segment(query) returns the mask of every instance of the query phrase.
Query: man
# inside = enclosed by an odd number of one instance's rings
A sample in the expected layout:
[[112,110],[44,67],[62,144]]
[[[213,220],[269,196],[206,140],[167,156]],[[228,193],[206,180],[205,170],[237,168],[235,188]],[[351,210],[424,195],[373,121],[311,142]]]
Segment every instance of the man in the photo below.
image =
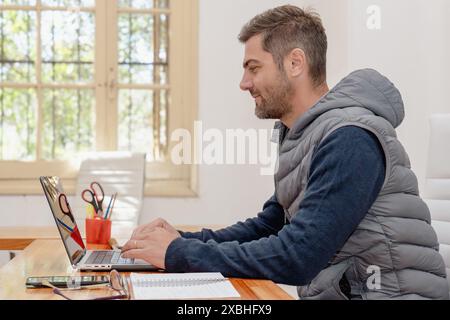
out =
[[239,39],[245,44],[244,73],[240,86],[255,98],[257,117],[264,119],[281,119],[275,126],[280,130],[279,149],[279,168],[275,175],[275,195],[265,203],[261,213],[256,217],[215,232],[205,229],[197,233],[179,232],[161,218],[137,228],[123,249],[125,257],[141,258],[170,272],[218,271],[227,276],[265,278],[281,283],[296,285],[301,299],[448,299],[449,292],[443,260],[438,251],[439,243],[430,222],[429,210],[419,196],[416,177],[411,170],[408,157],[396,136],[395,129],[404,119],[404,109],[400,93],[388,79],[373,70],[356,70],[329,91],[326,81],[326,60],[327,38],[319,16],[290,5],[273,9],[256,16],[242,29]]

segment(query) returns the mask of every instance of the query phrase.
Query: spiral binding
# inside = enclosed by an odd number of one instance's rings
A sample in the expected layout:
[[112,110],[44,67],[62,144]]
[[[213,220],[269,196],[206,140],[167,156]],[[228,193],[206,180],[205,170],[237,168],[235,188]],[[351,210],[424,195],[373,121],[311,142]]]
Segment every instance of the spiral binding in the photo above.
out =
[[196,286],[203,285],[220,282],[229,280],[225,278],[211,278],[203,279],[199,278],[197,279],[193,279],[187,278],[189,279],[177,279],[147,280],[135,280],[134,286],[143,287],[179,287]]

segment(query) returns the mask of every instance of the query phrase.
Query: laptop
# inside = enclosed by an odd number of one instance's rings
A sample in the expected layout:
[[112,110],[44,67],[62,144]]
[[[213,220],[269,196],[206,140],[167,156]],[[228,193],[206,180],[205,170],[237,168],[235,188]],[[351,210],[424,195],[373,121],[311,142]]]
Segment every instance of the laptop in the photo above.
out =
[[121,271],[156,271],[158,268],[140,259],[125,259],[120,256],[120,251],[110,250],[87,250],[69,205],[67,202],[68,212],[64,213],[59,204],[59,196],[64,193],[59,177],[52,176],[40,177],[40,181],[54,218],[62,240],[64,244],[66,251],[73,268],[83,271],[105,271],[115,269]]

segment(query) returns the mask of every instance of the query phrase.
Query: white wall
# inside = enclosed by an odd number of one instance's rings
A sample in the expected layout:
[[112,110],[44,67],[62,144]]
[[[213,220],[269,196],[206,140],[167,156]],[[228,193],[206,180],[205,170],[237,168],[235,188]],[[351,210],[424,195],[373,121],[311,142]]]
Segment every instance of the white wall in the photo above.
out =
[[[450,48],[447,31],[450,26],[445,18],[450,8],[449,0],[422,1],[416,0],[320,0],[312,1],[239,0],[200,0],[200,60],[199,117],[203,122],[204,129],[217,128],[224,130],[228,128],[271,128],[274,121],[262,121],[255,118],[253,103],[248,94],[241,92],[238,87],[242,70],[243,47],[236,39],[242,25],[256,14],[268,8],[287,3],[314,6],[323,18],[329,40],[328,67],[328,79],[331,86],[353,69],[368,66],[377,68],[392,79],[402,92],[405,101],[407,116],[399,131],[400,137],[409,152],[414,170],[419,174],[419,181],[423,181],[428,134],[426,116],[433,112],[450,112],[445,93],[449,92],[450,86],[446,78],[450,68],[449,56]],[[201,165],[199,169],[199,198],[146,198],[141,222],[145,222],[161,216],[176,224],[228,224],[253,216],[260,210],[263,203],[273,192],[272,177],[259,175],[260,166],[213,166]],[[52,225],[52,221],[44,197],[28,196],[0,197],[1,225]],[[366,9],[369,4],[379,4],[382,10],[382,29],[378,31],[366,30]]]
[[[348,36],[349,34],[348,58],[350,70],[363,67],[373,67],[388,76],[401,92],[405,103],[406,118],[398,130],[399,137],[409,154],[413,170],[418,176],[420,189],[423,190],[429,134],[428,116],[433,113],[449,113],[450,109],[447,94],[450,90],[450,84],[448,77],[450,70],[450,24],[448,17],[450,10],[450,0],[433,0],[429,1],[421,0],[350,0],[349,5]],[[381,8],[381,29],[374,31],[364,27],[367,19],[366,8],[375,4]]]

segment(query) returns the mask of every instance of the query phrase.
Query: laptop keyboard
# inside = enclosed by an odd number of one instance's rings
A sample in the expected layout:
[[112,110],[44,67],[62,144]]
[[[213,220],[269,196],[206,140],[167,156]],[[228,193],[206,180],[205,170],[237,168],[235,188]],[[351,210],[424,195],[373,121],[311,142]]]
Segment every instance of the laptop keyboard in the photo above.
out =
[[122,258],[119,251],[114,251],[110,250],[108,251],[93,251],[86,262],[86,264],[132,264],[134,263],[134,259],[126,259]]

